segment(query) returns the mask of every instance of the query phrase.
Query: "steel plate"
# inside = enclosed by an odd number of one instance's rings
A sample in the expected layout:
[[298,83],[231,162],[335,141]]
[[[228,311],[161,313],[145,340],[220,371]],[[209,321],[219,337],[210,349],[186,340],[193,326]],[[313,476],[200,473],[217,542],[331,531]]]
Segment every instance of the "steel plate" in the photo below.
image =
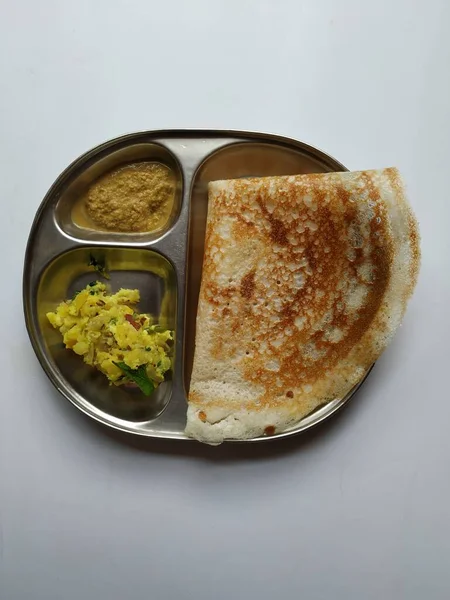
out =
[[[200,284],[207,205],[207,184],[210,180],[254,176],[283,175],[347,170],[342,164],[319,150],[299,141],[275,135],[251,132],[202,130],[143,131],[116,138],[92,149],[73,162],[60,176],[47,193],[38,210],[30,232],[25,258],[23,288],[25,320],[33,347],[44,370],[60,393],[88,416],[110,427],[142,436],[190,440],[184,433],[187,397],[193,354],[196,309]],[[109,386],[105,377],[81,361],[79,357],[64,349],[60,334],[48,324],[45,314],[92,279],[92,270],[86,265],[91,251],[104,253],[109,266],[112,288],[137,287],[141,292],[141,310],[155,315],[163,325],[175,329],[174,366],[171,379],[163,383],[152,397],[145,400],[126,389]],[[94,179],[120,165],[143,159],[160,161],[172,169],[176,178],[176,192],[173,210],[166,227],[157,233],[133,234],[99,232],[78,226],[71,218],[73,204]],[[248,441],[265,441],[293,435],[310,428],[332,415],[352,397],[362,381],[343,398],[329,403],[300,421],[296,426],[270,437],[259,437]]]

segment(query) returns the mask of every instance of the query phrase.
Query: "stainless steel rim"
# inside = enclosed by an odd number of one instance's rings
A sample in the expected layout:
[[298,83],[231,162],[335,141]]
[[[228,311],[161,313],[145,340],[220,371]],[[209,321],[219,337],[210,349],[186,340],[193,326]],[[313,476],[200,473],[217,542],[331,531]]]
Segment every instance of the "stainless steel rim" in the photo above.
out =
[[[109,419],[100,411],[95,411],[85,403],[80,402],[74,390],[70,390],[51,365],[39,340],[39,329],[37,325],[33,301],[33,285],[42,273],[43,264],[38,274],[32,272],[32,264],[31,256],[34,249],[36,231],[44,214],[51,202],[55,202],[60,191],[67,182],[93,160],[117,148],[142,141],[159,144],[162,139],[171,152],[171,142],[178,139],[189,139],[196,140],[206,138],[216,143],[206,146],[204,154],[200,153],[192,163],[186,166],[178,154],[174,159],[179,160],[185,181],[182,203],[184,212],[178,217],[184,219],[182,224],[186,227],[184,242],[184,270],[186,270],[190,203],[193,182],[201,165],[211,156],[232,144],[244,142],[276,144],[288,150],[296,151],[320,162],[331,170],[347,170],[341,163],[329,155],[307,144],[287,137],[264,133],[232,130],[160,130],[131,133],[106,141],[82,154],[69,165],[55,181],[41,202],[32,225],[25,254],[23,284],[23,301],[26,326],[33,348],[40,363],[52,383],[60,393],[80,410],[98,422],[117,430],[147,437],[178,439],[193,441],[184,434],[182,430],[174,431],[140,429],[132,428],[129,424]],[[251,442],[271,441],[292,436],[312,428],[332,416],[344,406],[359,388],[371,371],[371,367],[360,382],[343,398],[333,401],[302,420],[293,428],[270,437],[258,437],[247,441]],[[170,260],[170,236],[145,246],[155,250]],[[184,304],[185,298],[186,281],[184,278],[179,300]],[[85,244],[79,240],[71,241],[72,246],[82,248]],[[184,313],[182,319],[178,314],[178,326],[184,330]],[[173,375],[183,380],[183,366]],[[184,383],[180,381],[175,391],[180,394]],[[184,345],[178,349],[183,353]],[[166,413],[167,407],[158,417]],[[226,442],[238,442],[233,439]]]

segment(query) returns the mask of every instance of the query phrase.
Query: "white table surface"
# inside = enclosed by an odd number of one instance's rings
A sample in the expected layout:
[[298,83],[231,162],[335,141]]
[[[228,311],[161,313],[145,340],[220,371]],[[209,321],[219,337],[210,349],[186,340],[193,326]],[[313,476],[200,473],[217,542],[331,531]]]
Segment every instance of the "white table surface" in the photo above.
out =
[[[444,0],[350,0],[234,1],[0,0],[0,196],[3,230],[0,240],[2,254],[0,438],[0,600],[157,599],[302,598],[307,600],[446,599],[450,597],[450,397],[448,384],[450,317],[449,174],[450,142],[450,4]],[[421,277],[402,328],[359,395],[338,417],[309,435],[268,445],[211,448],[193,444],[144,441],[108,432],[77,411],[52,388],[33,354],[23,322],[21,296],[22,261],[29,229],[38,204],[57,175],[79,154],[104,140],[136,129],[201,127],[263,130],[292,136],[323,148],[353,170],[397,165],[403,173],[421,226],[423,253]]]

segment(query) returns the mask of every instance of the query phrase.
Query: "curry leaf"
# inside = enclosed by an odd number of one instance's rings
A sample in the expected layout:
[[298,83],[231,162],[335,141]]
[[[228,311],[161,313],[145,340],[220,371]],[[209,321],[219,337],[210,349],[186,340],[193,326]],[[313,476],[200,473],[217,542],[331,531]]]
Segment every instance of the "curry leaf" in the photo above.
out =
[[104,258],[97,258],[91,253],[89,256],[89,261],[88,266],[92,266],[101,276],[107,279],[111,278],[110,277],[108,272],[107,272],[105,260]]
[[140,365],[137,369],[133,369],[127,365],[123,362],[114,362],[114,364],[122,370],[130,380],[137,384],[138,386],[145,395],[149,396],[155,391],[155,386],[152,380],[150,380],[147,374],[146,367],[145,365]]

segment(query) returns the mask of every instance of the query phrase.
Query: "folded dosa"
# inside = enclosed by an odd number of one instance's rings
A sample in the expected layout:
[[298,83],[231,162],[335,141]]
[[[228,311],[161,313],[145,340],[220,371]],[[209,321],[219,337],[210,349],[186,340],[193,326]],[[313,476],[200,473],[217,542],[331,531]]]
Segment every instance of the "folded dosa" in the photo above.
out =
[[420,253],[417,223],[406,198],[402,180],[396,168],[381,170],[216,181],[209,184],[208,210],[203,268],[197,315],[194,361],[190,386],[186,433],[199,440],[215,444],[227,439],[245,439],[279,432],[297,422],[320,405],[343,396],[359,381],[389,343],[401,321],[418,276]]

